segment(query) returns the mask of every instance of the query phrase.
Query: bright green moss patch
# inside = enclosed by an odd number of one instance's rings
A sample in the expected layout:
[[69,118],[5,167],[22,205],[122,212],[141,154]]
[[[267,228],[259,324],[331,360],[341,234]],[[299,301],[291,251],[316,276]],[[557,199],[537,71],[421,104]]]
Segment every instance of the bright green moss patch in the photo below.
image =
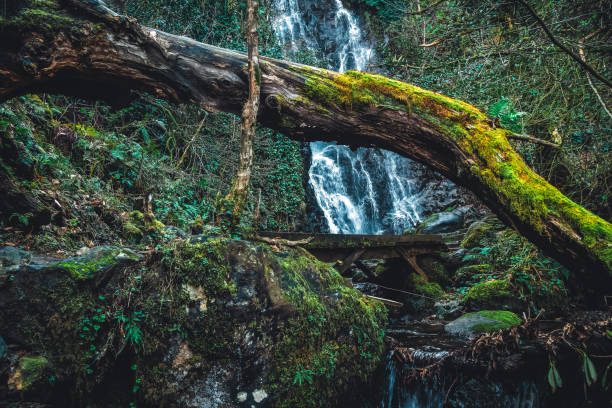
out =
[[410,276],[409,280],[411,284],[411,288],[418,293],[425,295],[434,299],[438,299],[444,296],[444,291],[438,283],[434,282],[429,282],[419,275],[414,273]]
[[471,327],[471,330],[478,332],[489,332],[501,329],[506,329],[519,324],[523,321],[514,313],[509,311],[495,310],[484,310],[467,314],[464,316],[479,315],[495,321],[490,323],[480,323]]
[[50,32],[65,29],[70,30],[75,22],[74,19],[62,13],[57,2],[52,0],[29,0],[26,6],[21,9],[11,18],[5,19],[2,23],[15,29],[23,30],[31,27],[44,28]]
[[74,277],[81,278],[86,278],[93,277],[94,274],[100,270],[107,268],[117,263],[114,258],[115,254],[109,254],[100,258],[91,260],[81,259],[76,258],[72,259],[68,259],[57,264],[57,266],[68,270]]
[[83,255],[75,257],[69,258],[54,265],[54,267],[62,268],[67,270],[75,277],[79,279],[85,279],[94,277],[97,272],[110,268],[120,262],[130,261],[135,262],[140,260],[139,256],[131,250],[124,248],[105,246],[93,248]]
[[48,364],[48,360],[44,357],[22,357],[19,361],[19,378],[21,390],[27,390],[37,381],[41,378],[44,371]]
[[474,306],[481,307],[495,307],[511,309],[517,309],[521,302],[518,300],[517,296],[512,293],[509,283],[506,279],[496,279],[479,283],[470,288],[464,298],[465,302]]

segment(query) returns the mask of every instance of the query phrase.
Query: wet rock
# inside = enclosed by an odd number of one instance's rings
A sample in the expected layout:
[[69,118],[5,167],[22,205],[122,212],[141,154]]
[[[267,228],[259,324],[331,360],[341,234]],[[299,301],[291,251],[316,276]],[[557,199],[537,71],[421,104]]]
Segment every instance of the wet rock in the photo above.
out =
[[0,270],[4,267],[18,266],[24,265],[29,263],[32,257],[31,252],[24,250],[11,246],[6,246],[0,249]]
[[452,265],[459,265],[462,261],[462,260],[467,253],[468,251],[464,248],[460,248],[450,253],[446,259],[447,263],[451,264]]
[[173,226],[165,226],[162,230],[161,234],[164,240],[185,239],[189,238],[189,234],[187,233],[183,230],[177,227]]
[[441,319],[453,319],[458,317],[463,313],[464,309],[463,305],[461,301],[457,299],[447,299],[436,302],[434,305],[435,312],[437,316]]
[[473,337],[477,333],[488,332],[500,329],[506,329],[521,323],[521,319],[514,313],[507,311],[501,311],[485,310],[481,311],[465,314],[453,321],[445,325],[445,331],[452,335],[469,338]]
[[458,230],[463,227],[464,220],[463,215],[452,212],[441,212],[431,216],[417,226],[416,231],[417,233],[426,234],[433,234],[446,233]]

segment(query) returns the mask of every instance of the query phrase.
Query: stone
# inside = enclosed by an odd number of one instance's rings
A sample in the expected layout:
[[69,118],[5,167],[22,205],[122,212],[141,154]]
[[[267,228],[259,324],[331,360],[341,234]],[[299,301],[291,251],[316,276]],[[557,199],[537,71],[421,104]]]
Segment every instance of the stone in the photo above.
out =
[[0,267],[18,266],[23,265],[29,263],[32,257],[31,252],[18,248],[11,246],[6,246],[0,249]]
[[463,258],[467,253],[468,251],[464,248],[460,248],[450,253],[449,254],[446,260],[449,264],[453,265],[457,265],[461,264]]
[[47,266],[68,270],[74,276],[80,278],[88,278],[93,276],[102,271],[107,270],[118,264],[126,264],[140,261],[142,256],[127,248],[122,248],[110,246],[100,246],[91,248],[79,255],[74,257],[68,258],[53,265]]
[[438,301],[434,304],[435,314],[441,319],[451,319],[459,317],[463,312],[463,305],[461,301],[457,299],[447,299]]
[[500,329],[506,329],[521,323],[521,319],[515,314],[509,311],[489,310],[482,311],[465,314],[449,323],[445,325],[445,331],[450,334],[461,337],[469,338],[473,337],[476,333],[490,332]]
[[416,227],[416,232],[422,234],[433,234],[446,233],[462,229],[464,220],[463,215],[452,212],[441,212],[431,216]]
[[202,286],[195,287],[188,284],[183,285],[183,289],[188,295],[190,300],[196,304],[196,308],[201,313],[207,312],[207,304],[208,300],[205,294]]
[[473,310],[483,309],[484,308],[491,309],[493,308],[498,309],[513,310],[517,311],[523,308],[523,301],[518,298],[518,295],[512,292],[512,287],[506,279],[492,279],[476,284],[470,288],[464,298],[464,302]]
[[478,245],[482,239],[484,239],[492,229],[492,227],[489,223],[482,221],[477,221],[470,225],[461,243],[461,247],[468,249],[472,248]]
[[268,395],[265,390],[261,389],[256,389],[258,390],[253,391],[252,396],[253,394],[253,398],[257,404],[261,402],[268,397]]

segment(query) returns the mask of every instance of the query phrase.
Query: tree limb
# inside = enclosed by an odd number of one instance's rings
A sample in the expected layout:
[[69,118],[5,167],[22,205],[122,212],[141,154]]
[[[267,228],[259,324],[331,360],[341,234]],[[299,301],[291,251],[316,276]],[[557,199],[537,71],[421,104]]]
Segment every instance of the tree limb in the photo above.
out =
[[560,147],[560,145],[552,142],[539,139],[533,137],[528,135],[521,135],[514,133],[510,133],[506,136],[510,139],[525,141],[538,144],[544,145],[549,147],[558,148]]
[[537,14],[530,4],[524,0],[518,0],[529,12],[536,20],[546,34],[555,45],[561,49],[584,68],[584,69],[602,82],[609,87],[612,88],[612,84],[609,80],[605,78],[596,71],[589,65],[558,40],[554,36],[550,31],[544,22]]
[[[600,94],[597,89],[594,85],[591,79],[589,72],[586,73],[588,82],[590,86],[604,110],[610,118],[612,118],[612,114],[608,108]],[[598,29],[578,41],[579,47],[579,53],[582,60],[586,63],[586,55],[584,49],[584,42],[591,38],[598,33],[602,29]]]
[[315,237],[310,237],[300,240],[293,241],[281,238],[272,238],[256,235],[254,238],[255,240],[263,242],[274,245],[282,245],[292,247],[305,245],[311,242]]
[[[497,127],[478,109],[464,102],[399,81],[372,74],[350,71],[343,74],[299,64],[262,57],[260,61],[261,77],[261,102],[257,117],[258,123],[301,141],[333,141],[347,145],[384,148],[423,163],[473,192],[506,223],[573,272],[572,284],[602,291],[610,287],[612,280],[612,225],[572,201],[528,167],[508,141],[511,132]],[[0,48],[0,100],[33,92],[52,92],[105,99],[115,104],[127,101],[137,89],[174,102],[196,104],[209,110],[240,114],[249,93],[248,58],[244,54],[212,46],[138,25],[134,21],[106,11],[97,0],[46,0],[26,7],[42,7],[44,12],[30,12],[25,23],[19,14],[0,20],[0,44],[11,44]]]

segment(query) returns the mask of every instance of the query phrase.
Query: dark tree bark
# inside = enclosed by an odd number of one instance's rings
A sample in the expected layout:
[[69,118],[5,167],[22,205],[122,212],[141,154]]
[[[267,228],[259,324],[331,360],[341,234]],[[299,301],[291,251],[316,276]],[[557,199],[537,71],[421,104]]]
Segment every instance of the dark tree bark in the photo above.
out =
[[[498,128],[480,111],[467,103],[380,76],[355,72],[338,73],[268,58],[260,58],[262,103],[258,113],[258,122],[300,140],[327,140],[354,146],[374,146],[390,150],[423,163],[476,193],[500,218],[575,273],[574,283],[609,292],[612,273],[612,225],[567,198],[528,167],[507,141],[510,132]],[[211,111],[224,111],[239,114],[248,95],[247,56],[140,26],[134,21],[117,15],[97,0],[54,0],[57,2],[28,2],[12,8],[0,24],[0,100],[31,92],[55,92],[101,98],[116,103],[129,98],[132,90],[146,91],[171,101],[195,103]]]

